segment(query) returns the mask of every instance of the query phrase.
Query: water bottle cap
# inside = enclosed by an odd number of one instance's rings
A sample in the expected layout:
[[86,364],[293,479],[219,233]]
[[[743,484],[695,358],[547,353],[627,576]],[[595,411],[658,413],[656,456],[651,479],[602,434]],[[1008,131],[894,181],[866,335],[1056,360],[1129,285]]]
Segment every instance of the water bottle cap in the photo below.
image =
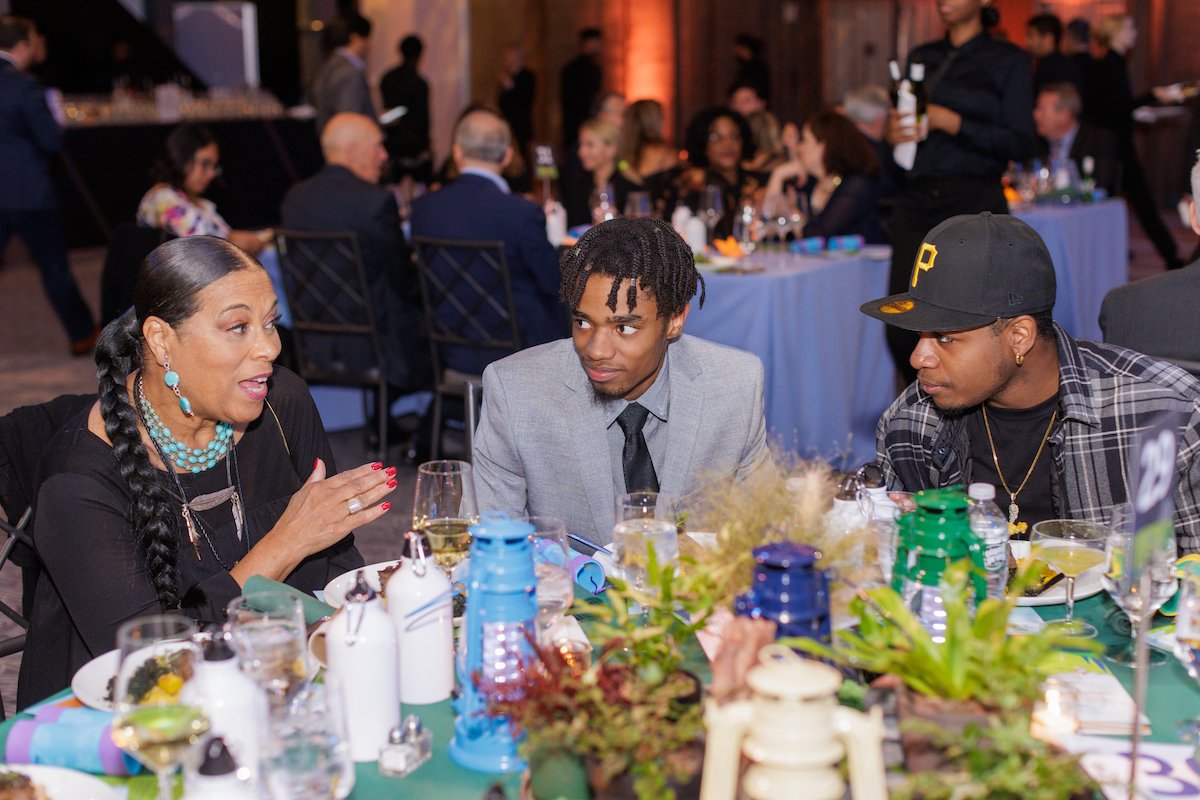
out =
[[968,491],[969,497],[974,500],[993,500],[996,495],[995,487],[991,484],[978,482],[970,484]]
[[346,602],[368,602],[375,599],[378,595],[376,591],[368,583],[365,576],[365,570],[359,570],[357,573],[355,583],[346,593]]
[[210,640],[205,644],[203,651],[204,660],[208,662],[213,662],[226,661],[235,658],[236,655],[229,642],[229,633],[224,632],[214,634]]

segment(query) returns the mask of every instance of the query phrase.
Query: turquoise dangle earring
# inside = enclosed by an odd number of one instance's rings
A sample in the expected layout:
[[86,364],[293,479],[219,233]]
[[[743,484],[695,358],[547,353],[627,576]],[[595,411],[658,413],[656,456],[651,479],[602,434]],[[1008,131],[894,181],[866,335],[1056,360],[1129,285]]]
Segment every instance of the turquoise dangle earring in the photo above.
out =
[[166,386],[176,395],[182,412],[189,418],[194,416],[189,399],[181,394],[179,387],[180,379],[178,373],[170,369],[169,358],[164,357],[164,365],[165,373],[163,379]]

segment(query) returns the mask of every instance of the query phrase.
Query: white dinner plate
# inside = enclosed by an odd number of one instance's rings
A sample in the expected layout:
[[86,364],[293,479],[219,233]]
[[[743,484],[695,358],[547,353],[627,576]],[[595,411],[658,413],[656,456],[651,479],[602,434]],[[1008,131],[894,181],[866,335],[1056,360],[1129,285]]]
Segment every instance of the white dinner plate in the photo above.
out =
[[[1078,601],[1094,596],[1103,590],[1103,580],[1104,564],[1100,563],[1076,577],[1074,599]],[[1064,578],[1039,595],[1031,597],[1022,596],[1017,599],[1017,606],[1031,606],[1035,607],[1066,604],[1066,579]],[[1018,562],[1022,567],[1030,552],[1030,542],[1021,540],[1015,540],[1009,543],[1014,556]]]
[[71,681],[71,688],[76,698],[90,708],[106,711],[113,711],[113,705],[109,697],[109,682],[116,674],[119,664],[119,650],[115,649],[98,656],[87,663],[76,672]]
[[[358,570],[352,570],[331,580],[324,588],[324,596],[326,604],[339,608],[345,603],[346,595],[355,583]],[[379,570],[394,566],[399,563],[399,559],[367,565],[362,568],[366,573],[365,578],[372,589],[378,592],[382,589],[379,578]]]
[[94,776],[73,770],[57,767],[38,765],[21,765],[0,764],[0,771],[10,771],[22,773],[27,776],[44,790],[49,800],[120,800],[120,796],[115,789]]

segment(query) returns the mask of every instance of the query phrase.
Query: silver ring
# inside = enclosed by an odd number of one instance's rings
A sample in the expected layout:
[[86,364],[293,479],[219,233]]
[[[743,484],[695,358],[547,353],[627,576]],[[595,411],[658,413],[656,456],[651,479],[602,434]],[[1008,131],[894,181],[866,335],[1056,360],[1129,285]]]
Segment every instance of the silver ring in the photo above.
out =
[[353,515],[360,512],[364,507],[363,503],[356,495],[347,501],[348,510],[350,515]]

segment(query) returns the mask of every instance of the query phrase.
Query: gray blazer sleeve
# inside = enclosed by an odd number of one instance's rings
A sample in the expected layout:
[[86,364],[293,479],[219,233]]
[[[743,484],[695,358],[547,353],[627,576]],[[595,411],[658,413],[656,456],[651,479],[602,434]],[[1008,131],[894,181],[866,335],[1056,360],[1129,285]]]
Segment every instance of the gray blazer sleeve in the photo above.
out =
[[514,515],[525,514],[528,502],[526,478],[513,430],[513,421],[503,383],[494,366],[490,364],[483,372],[483,405],[481,417],[474,439],[473,469],[478,511],[497,510]]
[[771,463],[770,454],[766,444],[766,435],[764,411],[764,370],[761,360],[755,359],[752,395],[753,399],[754,419],[751,425],[747,447],[740,460],[735,475],[739,481],[754,474],[766,465]]

